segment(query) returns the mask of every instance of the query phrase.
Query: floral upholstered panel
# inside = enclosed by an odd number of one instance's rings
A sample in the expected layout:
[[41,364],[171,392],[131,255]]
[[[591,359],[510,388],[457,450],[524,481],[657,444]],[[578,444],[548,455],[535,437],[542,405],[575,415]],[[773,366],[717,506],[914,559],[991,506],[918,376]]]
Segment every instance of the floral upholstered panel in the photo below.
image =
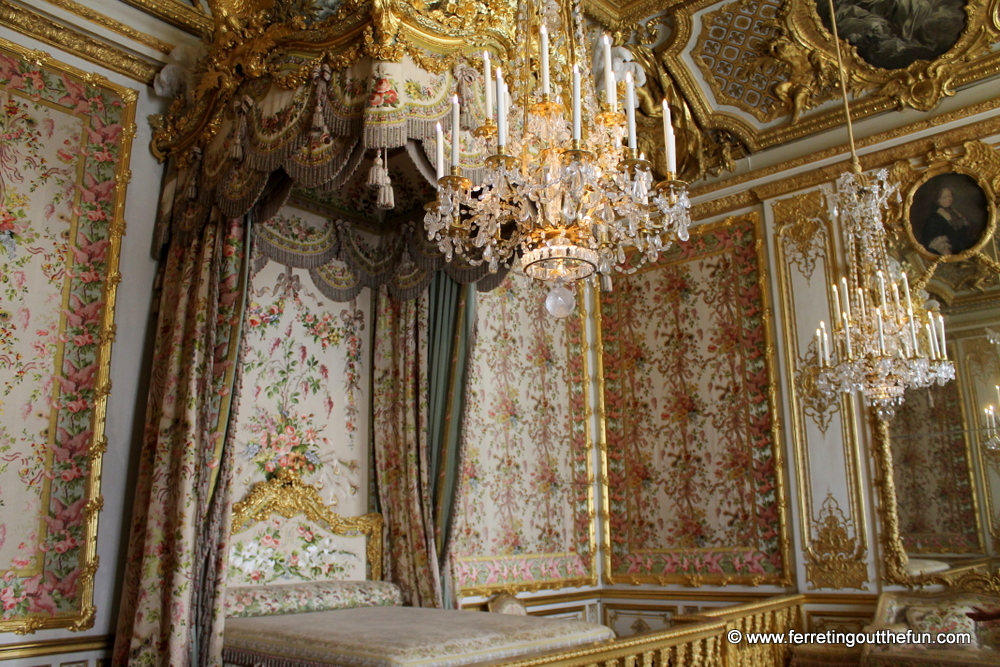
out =
[[933,667],[939,665],[1000,665],[1000,651],[996,650],[996,622],[974,623],[965,614],[975,608],[991,610],[1000,607],[1000,597],[983,594],[967,593],[926,594],[906,592],[892,592],[881,594],[874,624],[868,627],[867,631],[888,630],[898,633],[907,631],[937,633],[972,633],[974,643],[966,645],[942,643],[891,643],[866,645],[861,656],[864,667]]
[[471,355],[463,431],[463,451],[451,549],[457,584],[467,595],[485,591],[554,588],[592,584],[595,580],[589,436],[585,405],[585,355],[582,348],[582,319],[578,314],[557,321],[544,310],[545,289],[520,273],[511,273],[496,290],[478,296],[476,340]]
[[398,606],[403,603],[399,588],[390,582],[380,581],[318,581],[309,583],[278,584],[263,586],[232,587],[227,590],[225,609],[227,617],[250,617],[311,612],[374,606]]
[[227,664],[255,667],[262,664],[271,667],[314,667],[318,665],[336,665],[345,667],[449,667],[522,656],[540,651],[576,646],[612,638],[614,633],[606,627],[574,620],[409,607],[369,607],[283,616],[229,619],[226,624],[224,658]]
[[[245,499],[256,483],[271,479],[281,469],[292,471],[318,490],[323,503],[342,516],[358,516],[367,512],[367,493],[363,481],[367,476],[366,434],[370,354],[365,326],[371,309],[368,289],[347,303],[330,302],[314,285],[307,270],[288,267],[263,254],[259,239],[251,250],[252,269],[245,318],[244,339],[239,361],[242,375],[235,424],[234,501]],[[229,548],[228,585],[264,584],[279,581],[310,581],[318,579],[365,579],[365,540],[337,537],[301,516],[286,519],[275,516],[233,536]],[[269,224],[283,228],[286,236],[306,243],[321,235],[326,223],[317,215],[285,208]]]

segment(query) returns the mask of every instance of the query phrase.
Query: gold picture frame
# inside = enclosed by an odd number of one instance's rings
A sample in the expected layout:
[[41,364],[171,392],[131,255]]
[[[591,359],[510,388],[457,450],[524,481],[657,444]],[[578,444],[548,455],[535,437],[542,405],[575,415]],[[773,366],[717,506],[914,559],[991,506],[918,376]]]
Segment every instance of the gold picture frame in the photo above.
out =
[[[908,239],[915,250],[926,259],[931,261],[954,262],[963,261],[980,253],[994,233],[996,224],[996,209],[993,202],[994,194],[990,184],[972,169],[957,163],[944,162],[927,169],[921,177],[906,191],[906,213],[902,221]],[[951,208],[958,214],[949,216],[953,220],[967,223],[958,229],[946,224],[947,228],[956,230],[952,234],[961,234],[963,230],[970,229],[976,240],[970,243],[967,239],[957,239],[958,243],[950,252],[940,252],[929,246],[942,237],[927,231],[930,222],[941,218],[941,201],[952,201],[947,208]]]

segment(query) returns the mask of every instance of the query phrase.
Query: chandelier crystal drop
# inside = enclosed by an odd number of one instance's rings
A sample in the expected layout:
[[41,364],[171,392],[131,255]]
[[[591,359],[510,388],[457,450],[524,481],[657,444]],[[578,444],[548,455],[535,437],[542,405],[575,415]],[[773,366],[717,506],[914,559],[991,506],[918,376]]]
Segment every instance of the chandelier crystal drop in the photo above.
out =
[[[687,184],[677,179],[673,132],[667,103],[663,103],[668,179],[654,184],[651,164],[636,148],[634,81],[626,75],[624,112],[620,112],[616,84],[612,74],[612,44],[604,37],[605,94],[599,106],[585,50],[582,16],[578,0],[569,5],[553,0],[543,0],[520,5],[518,12],[518,51],[511,65],[510,86],[501,67],[491,71],[489,53],[483,53],[486,123],[472,132],[488,154],[481,183],[474,184],[461,173],[458,148],[459,108],[457,97],[453,101],[450,174],[445,173],[443,128],[438,128],[438,184],[436,200],[426,205],[425,228],[449,262],[457,254],[472,266],[486,263],[492,273],[519,260],[525,275],[567,291],[570,284],[597,274],[604,290],[610,289],[612,272],[632,273],[645,262],[652,262],[677,239],[687,240],[690,217]],[[552,302],[564,303],[563,291]]]
[[[891,419],[904,400],[904,391],[944,383],[955,378],[955,367],[947,358],[944,319],[924,303],[913,304],[906,274],[902,270],[898,281],[890,270],[887,238],[882,214],[893,194],[898,197],[896,184],[890,183],[887,170],[883,169],[872,178],[862,172],[855,147],[836,24],[833,20],[833,35],[836,46],[852,161],[852,171],[840,175],[829,203],[835,218],[840,218],[848,274],[829,287],[832,297],[834,316],[832,331],[827,332],[825,322],[821,321],[815,340],[820,370],[817,376],[817,388],[831,399],[838,393],[860,391],[866,406],[873,407],[881,420]],[[831,0],[831,16],[835,16]]]

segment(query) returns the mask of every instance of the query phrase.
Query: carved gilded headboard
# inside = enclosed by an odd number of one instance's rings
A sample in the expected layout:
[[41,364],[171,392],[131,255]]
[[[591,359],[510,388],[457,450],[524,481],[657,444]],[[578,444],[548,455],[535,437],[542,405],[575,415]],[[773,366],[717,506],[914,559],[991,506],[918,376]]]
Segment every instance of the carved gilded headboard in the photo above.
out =
[[383,517],[376,512],[354,517],[343,517],[329,509],[313,486],[304,483],[297,474],[283,467],[269,480],[255,484],[245,499],[234,504],[232,514],[232,525],[231,534],[235,535],[260,522],[266,521],[275,513],[289,519],[301,515],[325,528],[335,535],[348,536],[366,536],[366,552],[369,580],[380,580],[382,576],[382,543]]

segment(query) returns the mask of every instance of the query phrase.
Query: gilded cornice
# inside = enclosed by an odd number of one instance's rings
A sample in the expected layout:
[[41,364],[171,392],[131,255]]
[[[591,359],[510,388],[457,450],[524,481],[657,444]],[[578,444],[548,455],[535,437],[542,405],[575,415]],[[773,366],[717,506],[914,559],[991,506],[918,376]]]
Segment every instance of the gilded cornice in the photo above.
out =
[[[847,145],[840,145],[799,158],[692,189],[691,199],[703,199],[715,192],[766,178],[785,172],[797,172],[796,176],[746,189],[734,194],[707,201],[702,201],[692,206],[692,219],[702,220],[758,204],[762,201],[833,180],[848,168],[846,160],[809,171],[802,171],[809,165],[848,153]],[[981,121],[962,126],[931,136],[900,144],[875,153],[859,156],[863,169],[868,170],[886,167],[899,160],[924,156],[940,145],[955,145],[1000,133],[1000,116],[995,116]],[[1000,98],[995,98],[972,106],[867,137],[856,142],[859,149],[894,140],[1000,108]]]
[[105,42],[83,34],[70,27],[36,13],[25,7],[15,5],[5,0],[0,0],[0,24],[8,27],[27,36],[56,47],[64,51],[121,74],[150,86],[159,68],[156,64],[128,53]]
[[211,16],[179,0],[121,0],[125,3],[194,35],[205,37],[211,36],[213,24]]
[[126,37],[168,55],[173,50],[174,46],[153,36],[135,29],[128,25],[107,16],[73,0],[46,0],[46,2]]

